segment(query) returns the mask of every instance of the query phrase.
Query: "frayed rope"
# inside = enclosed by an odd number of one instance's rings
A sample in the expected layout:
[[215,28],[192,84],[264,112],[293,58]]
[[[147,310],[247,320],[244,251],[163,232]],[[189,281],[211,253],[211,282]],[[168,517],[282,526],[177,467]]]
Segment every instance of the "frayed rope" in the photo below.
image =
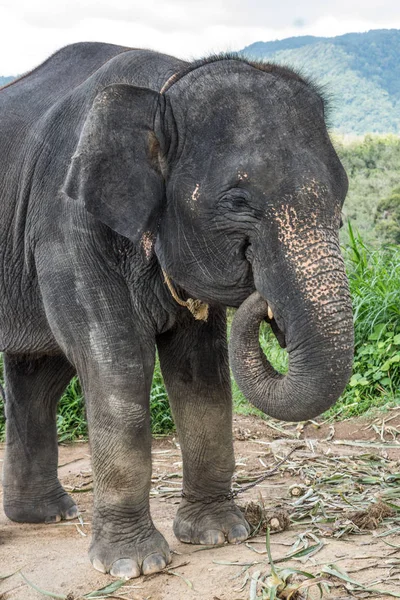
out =
[[168,275],[162,270],[164,276],[165,282],[171,294],[174,299],[180,306],[185,307],[192,313],[193,317],[197,320],[207,321],[209,312],[209,305],[197,299],[188,298],[187,300],[182,300],[178,295]]

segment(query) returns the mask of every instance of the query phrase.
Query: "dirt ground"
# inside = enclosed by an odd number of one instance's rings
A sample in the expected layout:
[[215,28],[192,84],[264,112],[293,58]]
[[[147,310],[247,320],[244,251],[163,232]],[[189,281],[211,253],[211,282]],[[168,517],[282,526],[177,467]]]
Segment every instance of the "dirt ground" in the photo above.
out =
[[[258,503],[261,494],[268,510],[283,509],[291,513],[294,506],[314,506],[306,519],[271,537],[271,551],[278,568],[289,566],[316,574],[325,565],[334,564],[347,572],[349,576],[369,587],[380,588],[400,595],[400,516],[386,519],[376,529],[351,531],[346,510],[340,502],[351,511],[357,506],[356,498],[365,498],[371,488],[372,498],[385,497],[400,505],[400,491],[396,499],[396,480],[400,467],[400,409],[372,421],[356,420],[317,427],[314,423],[303,427],[259,420],[254,417],[235,416],[234,425],[236,466],[235,485],[245,485],[270,469],[300,440],[308,440],[273,476],[238,497],[238,503],[243,505],[252,500]],[[270,570],[265,548],[265,534],[254,537],[247,544],[229,545],[210,549],[179,543],[173,535],[172,524],[179,500],[182,466],[179,443],[173,436],[153,440],[153,481],[151,509],[155,524],[167,539],[173,552],[173,561],[167,572],[130,581],[109,597],[136,600],[184,600],[189,599],[224,600],[248,600],[257,588],[250,578],[257,571],[263,574]],[[86,442],[60,446],[59,476],[62,483],[72,494],[80,508],[82,520],[49,525],[12,524],[0,510],[0,577],[20,569],[31,583],[58,596],[75,600],[110,583],[114,580],[93,570],[87,557],[92,509],[90,450]],[[0,600],[31,600],[44,597],[17,574],[0,582]],[[390,598],[387,594],[351,591],[337,580],[326,598]],[[332,507],[335,517],[316,527],[314,521],[324,509],[324,497],[328,508]],[[368,465],[354,483],[349,475],[342,480],[342,469],[360,469],[360,461]],[[297,549],[306,548],[316,545],[315,551],[284,562],[278,561]],[[301,484],[305,499],[290,495],[291,485]],[[331,465],[340,465],[324,477],[323,457],[328,457]],[[374,480],[369,469],[379,467],[379,481]],[[324,490],[336,485],[335,501]],[[312,503],[313,486],[323,501]],[[338,479],[343,490],[336,490]],[[309,465],[314,465],[316,471],[309,471]],[[324,489],[318,482],[326,481]],[[4,454],[0,447],[0,460]]]

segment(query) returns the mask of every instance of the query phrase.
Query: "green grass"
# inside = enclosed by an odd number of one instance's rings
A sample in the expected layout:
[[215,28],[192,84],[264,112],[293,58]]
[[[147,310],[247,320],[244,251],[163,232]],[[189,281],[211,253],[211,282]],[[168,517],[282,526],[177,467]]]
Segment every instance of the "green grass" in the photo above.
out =
[[355,233],[349,223],[349,244],[344,250],[353,304],[355,328],[355,352],[353,375],[344,393],[335,406],[328,411],[328,415],[344,417],[361,415],[373,408],[389,407],[400,403],[400,246],[390,245],[377,248],[365,244],[360,235]]
[[356,345],[365,342],[379,324],[385,325],[388,330],[393,330],[400,327],[400,246],[394,245],[389,245],[377,248],[365,244],[360,235],[354,233],[350,223],[349,232],[350,242],[344,250],[352,297],[355,323]]
[[[344,418],[361,415],[372,409],[392,406],[400,403],[400,246],[387,246],[379,248],[365,244],[360,235],[354,233],[349,224],[348,234],[349,242],[343,250],[347,268],[352,296],[355,322],[355,355],[353,375],[344,393],[335,405],[324,416],[332,418]],[[58,408],[57,424],[60,441],[67,441],[86,438],[87,432],[84,403],[79,382],[74,378],[60,401]],[[153,434],[167,434],[175,429],[159,365],[157,360],[151,393],[151,424]],[[262,325],[260,335],[260,343],[268,359],[277,370],[283,372],[287,370],[287,353],[282,350],[268,326]],[[259,415],[262,419],[267,417],[247,402],[232,378],[234,410],[238,413]],[[0,399],[0,439],[4,439],[4,418]],[[2,381],[2,364],[0,359],[0,378]]]
[[153,379],[150,399],[151,421],[152,434],[167,434],[174,431],[175,427],[170,409],[167,393],[164,384],[159,363],[157,359]]
[[85,439],[87,436],[87,426],[84,402],[80,385],[79,380],[75,377],[71,382],[61,399],[58,406],[57,419],[57,428],[60,441],[70,441],[76,439]]

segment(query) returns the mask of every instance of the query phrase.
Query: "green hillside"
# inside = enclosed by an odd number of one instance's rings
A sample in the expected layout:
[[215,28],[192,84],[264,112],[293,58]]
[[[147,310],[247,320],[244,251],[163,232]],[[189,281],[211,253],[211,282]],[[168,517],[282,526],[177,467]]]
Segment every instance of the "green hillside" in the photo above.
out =
[[240,53],[247,57],[260,59],[290,66],[320,83],[331,100],[331,127],[341,133],[363,134],[368,132],[400,134],[400,30],[392,30],[375,30],[364,33],[352,33],[332,38],[325,38],[309,36],[290,38],[279,41],[267,42],[257,42],[243,49]]
[[0,76],[0,87],[4,86],[5,85],[14,79],[14,77],[13,76],[9,76],[5,77],[6,76]]

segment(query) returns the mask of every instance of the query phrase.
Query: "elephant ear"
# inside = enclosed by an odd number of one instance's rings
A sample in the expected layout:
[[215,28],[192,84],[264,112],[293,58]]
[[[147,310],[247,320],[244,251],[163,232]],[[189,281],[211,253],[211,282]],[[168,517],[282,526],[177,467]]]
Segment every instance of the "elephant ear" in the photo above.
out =
[[160,103],[164,100],[160,94],[149,89],[122,84],[107,87],[98,94],[86,119],[64,186],[64,191],[69,197],[83,202],[88,212],[115,231],[125,236],[134,242],[138,242],[144,232],[155,233],[159,219],[164,192],[164,180],[160,169],[158,160],[154,155],[154,146],[158,147],[157,138],[154,131],[156,123],[160,124]]

